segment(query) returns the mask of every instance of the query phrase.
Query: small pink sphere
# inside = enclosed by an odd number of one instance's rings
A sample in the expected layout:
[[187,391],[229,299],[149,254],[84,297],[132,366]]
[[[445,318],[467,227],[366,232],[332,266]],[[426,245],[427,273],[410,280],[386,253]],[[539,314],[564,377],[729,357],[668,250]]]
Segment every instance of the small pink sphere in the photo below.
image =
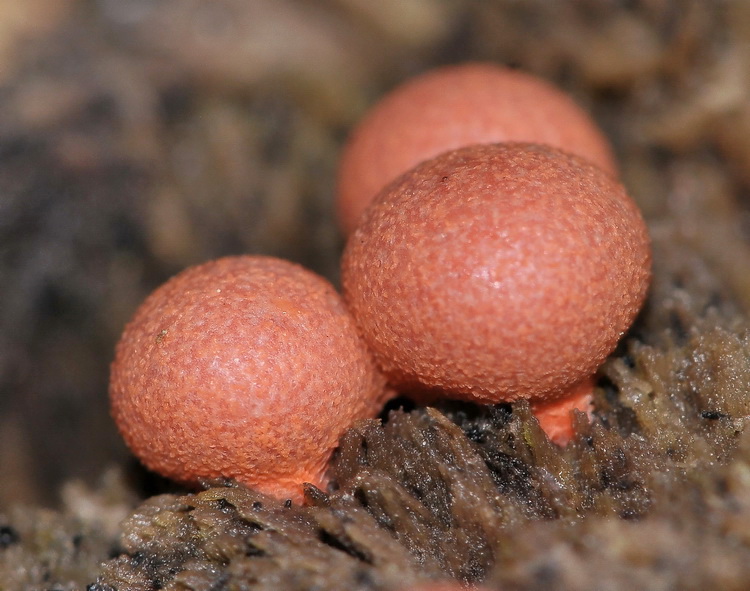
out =
[[414,78],[394,90],[373,107],[353,132],[342,154],[338,173],[337,213],[341,227],[347,235],[355,228],[362,212],[378,192],[391,181],[420,162],[446,151],[472,144],[514,141],[548,144],[586,158],[613,175],[618,175],[610,144],[593,121],[570,97],[540,78],[504,67],[485,63],[470,63],[465,65],[443,67]]
[[123,332],[111,369],[110,392],[112,415],[128,446],[147,467],[179,482],[194,483],[200,479],[229,477],[273,496],[301,501],[303,481],[324,487],[327,462],[342,433],[357,419],[377,415],[385,395],[384,382],[338,293],[325,279],[295,264],[270,257],[242,256],[220,259],[187,269],[160,287],[145,300]]
[[437,392],[448,396],[492,403],[522,398],[541,399],[559,396],[595,372],[634,319],[644,300],[650,277],[650,242],[642,216],[619,182],[588,161],[548,146],[529,144],[492,144],[471,146],[443,154],[410,170],[378,195],[347,242],[342,263],[343,293],[364,337],[391,383],[402,390]]

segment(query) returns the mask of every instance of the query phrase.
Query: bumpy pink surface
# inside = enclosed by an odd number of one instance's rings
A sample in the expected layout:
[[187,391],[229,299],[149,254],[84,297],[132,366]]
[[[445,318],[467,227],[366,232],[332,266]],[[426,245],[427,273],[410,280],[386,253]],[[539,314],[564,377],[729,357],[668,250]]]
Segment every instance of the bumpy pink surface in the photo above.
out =
[[357,419],[377,414],[384,395],[384,383],[339,296],[327,281],[295,264],[268,257],[241,256],[221,259],[188,269],[164,284],[146,299],[124,331],[111,368],[110,398],[113,417],[128,445],[146,466],[168,477],[191,484],[200,478],[232,477],[245,484],[281,498],[302,499],[302,481],[323,486],[325,467],[341,433]]
[[636,206],[615,179],[585,160],[545,146],[526,144],[495,144],[463,148],[421,164],[380,193],[348,241],[342,263],[344,295],[366,340],[392,383],[403,389],[430,389],[456,397],[492,402],[522,398],[541,399],[558,395],[595,371],[633,320],[644,299],[650,276],[650,246],[646,227]]
[[548,144],[585,157],[612,174],[618,174],[609,143],[589,116],[568,96],[545,81],[528,74],[491,64],[470,63],[465,65],[444,67],[415,78],[398,87],[375,105],[353,132],[342,154],[339,168],[337,206],[340,225],[347,234],[354,229],[364,208],[385,185],[415,165],[442,152],[472,144],[518,141]]

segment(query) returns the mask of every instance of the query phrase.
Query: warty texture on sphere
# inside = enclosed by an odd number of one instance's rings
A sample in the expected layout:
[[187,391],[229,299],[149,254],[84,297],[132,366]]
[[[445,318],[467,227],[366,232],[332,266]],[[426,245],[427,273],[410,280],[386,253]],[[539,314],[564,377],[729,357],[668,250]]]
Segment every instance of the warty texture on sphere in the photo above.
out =
[[232,477],[249,486],[281,498],[301,499],[303,481],[322,486],[327,462],[343,431],[359,418],[377,415],[384,395],[384,384],[339,295],[326,280],[295,264],[270,257],[242,256],[220,259],[187,269],[160,287],[145,300],[123,332],[111,369],[110,397],[113,416],[127,444],[147,467],[177,481],[193,483],[202,478]]
[[438,156],[405,174],[379,194],[348,241],[342,261],[343,292],[364,337],[393,385],[404,390],[435,390],[456,397],[492,402],[522,398],[541,399],[558,395],[594,372],[614,347],[641,307],[650,278],[650,241],[640,212],[616,180],[585,160],[547,146],[528,144],[474,145]]
[[588,114],[567,95],[549,83],[532,75],[489,63],[470,63],[436,69],[408,81],[388,94],[370,110],[351,134],[340,159],[337,193],[337,211],[341,227],[347,235],[355,228],[364,209],[381,189],[394,179],[419,163],[446,151],[473,144],[514,141],[548,144],[585,157],[617,177],[617,168],[609,142]]

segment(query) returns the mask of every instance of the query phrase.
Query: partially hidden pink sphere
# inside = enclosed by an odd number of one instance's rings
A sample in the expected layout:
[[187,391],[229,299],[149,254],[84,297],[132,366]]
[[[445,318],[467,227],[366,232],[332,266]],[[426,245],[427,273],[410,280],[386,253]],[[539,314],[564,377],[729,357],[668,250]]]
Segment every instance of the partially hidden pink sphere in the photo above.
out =
[[326,280],[293,263],[269,257],[241,256],[220,259],[187,269],[157,289],[145,300],[123,332],[111,369],[110,395],[112,414],[128,446],[148,468],[180,482],[194,483],[201,479],[228,477],[276,497],[301,501],[303,481],[324,487],[326,466],[341,434],[357,419],[376,415],[385,397],[384,383],[338,293]]
[[354,130],[341,156],[338,175],[337,212],[341,227],[347,235],[356,227],[362,212],[378,192],[391,181],[417,164],[446,151],[472,144],[514,141],[548,144],[582,156],[613,175],[617,176],[617,168],[609,142],[587,113],[567,95],[542,79],[516,70],[488,63],[470,63],[437,69],[412,79],[395,89],[372,108]]
[[378,195],[347,242],[342,263],[343,293],[364,337],[390,381],[400,390],[434,392],[450,397],[493,403],[523,398],[539,400],[561,396],[592,375],[631,324],[645,297],[650,276],[651,253],[646,226],[637,208],[616,179],[584,159],[547,146],[528,144],[492,144],[471,146],[443,154],[410,170]]

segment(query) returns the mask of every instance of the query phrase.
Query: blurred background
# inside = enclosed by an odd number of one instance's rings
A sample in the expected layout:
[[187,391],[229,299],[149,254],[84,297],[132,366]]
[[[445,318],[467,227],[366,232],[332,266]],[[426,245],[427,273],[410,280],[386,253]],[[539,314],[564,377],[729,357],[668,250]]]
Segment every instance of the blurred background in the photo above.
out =
[[560,85],[594,116],[614,143],[628,187],[654,226],[664,219],[676,220],[681,241],[699,246],[742,298],[750,294],[750,279],[733,272],[731,238],[748,239],[750,223],[750,3],[739,0],[498,0],[483,2],[464,0],[28,0],[0,2],[0,510],[12,502],[55,504],[61,482],[73,478],[95,481],[107,466],[132,462],[107,414],[108,366],[122,326],[149,291],[184,267],[226,254],[260,253],[292,258],[335,281],[342,242],[332,211],[337,156],[349,130],[369,105],[401,80],[438,64],[485,59],[531,71]]

